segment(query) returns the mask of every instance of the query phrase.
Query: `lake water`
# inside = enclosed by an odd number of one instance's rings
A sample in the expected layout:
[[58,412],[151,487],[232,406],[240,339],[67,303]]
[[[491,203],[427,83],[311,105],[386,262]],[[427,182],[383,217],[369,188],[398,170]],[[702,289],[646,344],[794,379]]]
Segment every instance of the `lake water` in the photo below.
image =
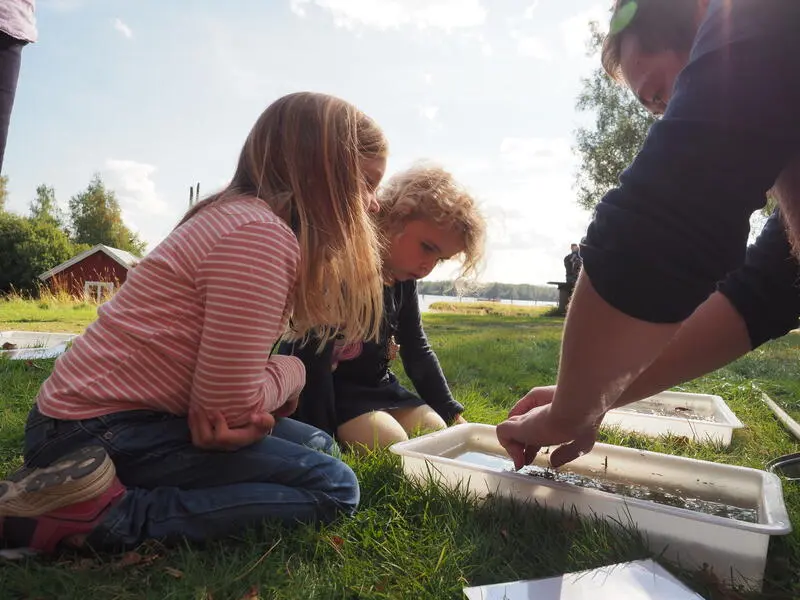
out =
[[[462,302],[466,303],[483,301],[478,299],[465,297],[460,299],[458,297],[450,296],[432,295],[428,294],[426,295],[419,295],[419,303],[421,312],[428,312],[432,303],[443,301],[444,302]],[[556,306],[557,302],[518,300],[501,300],[499,303],[520,306]]]

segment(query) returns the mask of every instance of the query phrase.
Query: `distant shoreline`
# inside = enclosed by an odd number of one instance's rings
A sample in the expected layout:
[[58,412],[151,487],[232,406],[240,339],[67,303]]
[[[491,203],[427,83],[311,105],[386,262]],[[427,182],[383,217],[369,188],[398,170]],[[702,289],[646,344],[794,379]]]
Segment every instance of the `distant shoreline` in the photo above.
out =
[[507,299],[489,300],[485,298],[463,297],[436,294],[418,294],[420,310],[422,312],[430,312],[430,305],[436,302],[462,302],[466,303],[485,302],[496,302],[499,304],[522,306],[557,306],[557,302],[541,300],[513,300]]

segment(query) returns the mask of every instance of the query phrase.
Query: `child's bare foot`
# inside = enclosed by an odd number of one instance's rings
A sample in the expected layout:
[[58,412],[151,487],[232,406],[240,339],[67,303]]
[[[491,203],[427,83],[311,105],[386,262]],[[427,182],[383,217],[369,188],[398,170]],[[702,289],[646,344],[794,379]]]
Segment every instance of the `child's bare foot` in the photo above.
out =
[[124,495],[125,489],[116,477],[113,463],[103,447],[87,447],[70,454],[50,466],[42,468],[23,468],[6,481],[0,481],[0,539],[12,547],[27,547],[43,552],[53,552],[59,544],[63,542],[74,547],[84,545],[87,536],[102,520],[109,508]]

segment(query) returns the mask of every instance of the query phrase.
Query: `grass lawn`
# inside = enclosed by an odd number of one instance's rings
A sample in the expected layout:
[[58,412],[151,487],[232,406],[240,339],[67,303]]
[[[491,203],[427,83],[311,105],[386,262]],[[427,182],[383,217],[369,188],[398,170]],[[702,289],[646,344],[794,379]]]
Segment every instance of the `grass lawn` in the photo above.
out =
[[[362,505],[357,515],[323,528],[304,527],[292,530],[269,525],[238,538],[196,547],[164,548],[154,542],[124,556],[66,554],[58,558],[0,563],[0,598],[63,598],[242,599],[294,598],[337,599],[396,598],[461,599],[464,586],[542,577],[650,556],[637,536],[591,520],[578,520],[530,507],[494,500],[480,506],[469,498],[431,486],[414,485],[403,478],[397,458],[385,451],[365,458],[347,457],[362,482]],[[555,381],[562,321],[537,315],[436,314],[425,315],[426,328],[457,398],[467,406],[466,419],[497,424],[511,405],[531,387]],[[729,367],[686,386],[687,390],[721,394],[748,428],[737,432],[732,446],[725,451],[679,439],[653,440],[605,432],[603,441],[758,468],[777,455],[800,450],[761,401],[755,381],[787,405],[800,399],[800,337],[792,335],[771,343]],[[19,465],[23,423],[37,389],[52,367],[52,361],[0,361],[0,476]],[[711,577],[700,574],[679,574],[706,598],[800,598],[800,531],[772,542],[764,594],[744,596],[720,590]],[[0,329],[79,331],[93,318],[93,309],[0,304]],[[800,485],[783,483],[792,522],[800,527]]]
[[61,300],[50,295],[47,299],[39,301],[26,300],[18,297],[7,300],[0,299],[0,331],[17,330],[63,332],[79,333],[96,318],[97,305],[83,302],[78,303]]

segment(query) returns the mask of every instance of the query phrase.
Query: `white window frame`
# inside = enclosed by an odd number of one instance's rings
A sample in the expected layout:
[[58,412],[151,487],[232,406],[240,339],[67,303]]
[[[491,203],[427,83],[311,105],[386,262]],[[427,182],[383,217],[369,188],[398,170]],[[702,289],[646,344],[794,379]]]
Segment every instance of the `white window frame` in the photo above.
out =
[[[84,296],[88,299],[92,294],[96,302],[100,303],[104,298],[103,290],[107,288],[109,297],[113,295],[115,287],[114,282],[92,281],[85,281],[84,286]],[[94,293],[90,292],[91,288],[95,288]]]

